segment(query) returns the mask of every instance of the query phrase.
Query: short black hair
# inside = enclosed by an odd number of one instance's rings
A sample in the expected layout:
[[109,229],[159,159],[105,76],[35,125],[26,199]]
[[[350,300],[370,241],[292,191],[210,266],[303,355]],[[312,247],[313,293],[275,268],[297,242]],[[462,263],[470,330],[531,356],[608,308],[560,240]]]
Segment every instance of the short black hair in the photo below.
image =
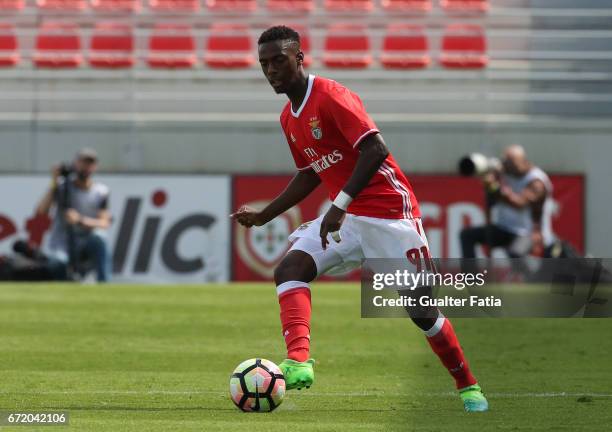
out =
[[291,28],[283,25],[271,27],[264,31],[260,36],[258,40],[258,44],[261,44],[274,41],[281,40],[290,40],[295,42],[300,43],[300,37],[298,32]]

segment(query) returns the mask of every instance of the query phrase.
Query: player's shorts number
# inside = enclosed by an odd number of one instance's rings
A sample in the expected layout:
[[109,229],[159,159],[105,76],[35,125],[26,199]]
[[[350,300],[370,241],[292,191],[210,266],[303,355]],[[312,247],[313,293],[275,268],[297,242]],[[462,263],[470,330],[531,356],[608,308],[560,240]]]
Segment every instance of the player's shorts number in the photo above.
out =
[[421,273],[424,262],[426,271],[434,271],[435,267],[429,251],[427,246],[423,246],[419,248],[413,248],[405,252],[408,260],[412,265],[416,266],[416,271]]

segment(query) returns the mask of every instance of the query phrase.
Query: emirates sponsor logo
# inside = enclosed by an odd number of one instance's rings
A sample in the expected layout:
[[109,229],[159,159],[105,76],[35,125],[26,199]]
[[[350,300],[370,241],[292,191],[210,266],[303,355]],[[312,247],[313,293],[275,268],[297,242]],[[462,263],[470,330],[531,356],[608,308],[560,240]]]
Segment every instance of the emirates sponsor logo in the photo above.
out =
[[321,172],[342,160],[343,157],[339,150],[335,150],[331,153],[326,155],[315,161],[311,162],[311,165],[315,172],[317,173]]

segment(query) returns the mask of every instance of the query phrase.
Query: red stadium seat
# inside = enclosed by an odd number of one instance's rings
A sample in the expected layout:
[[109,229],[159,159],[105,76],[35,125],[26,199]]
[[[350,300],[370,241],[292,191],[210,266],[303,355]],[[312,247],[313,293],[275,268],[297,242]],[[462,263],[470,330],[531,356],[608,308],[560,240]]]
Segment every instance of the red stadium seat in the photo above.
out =
[[242,12],[254,11],[257,7],[257,3],[256,0],[206,0],[207,7],[214,11]]
[[444,67],[458,69],[478,69],[486,67],[488,63],[488,58],[486,52],[486,38],[482,27],[475,25],[467,25],[457,24],[448,26],[442,40],[442,48],[440,62]]
[[254,49],[251,36],[247,26],[236,24],[215,24],[211,27],[209,37],[206,44],[206,51],[204,57],[205,64],[212,68],[244,68],[252,66],[255,62]]
[[189,12],[198,11],[200,7],[199,0],[149,0],[148,4],[150,9],[159,11],[176,12]]
[[82,10],[86,8],[87,4],[85,0],[37,0],[37,4],[40,9],[55,10],[72,10],[70,11]]
[[431,0],[381,0],[381,6],[385,9],[391,12],[399,11],[406,12],[411,12],[422,13],[430,11],[432,7]]
[[138,11],[141,7],[140,0],[91,0],[91,4],[92,8],[102,11],[115,12],[123,12]]
[[324,4],[326,10],[331,11],[340,11],[344,12],[349,11],[370,11],[374,8],[374,4],[372,0],[325,0]]
[[0,24],[0,67],[9,67],[17,65],[19,63],[20,59],[18,48],[18,41],[11,24]]
[[7,11],[16,10],[20,10],[24,8],[25,4],[25,0],[0,0],[0,11],[6,12]]
[[300,45],[301,49],[304,54],[304,58],[303,67],[309,67],[312,63],[313,59],[311,53],[311,38],[309,33],[307,29],[301,25],[297,24],[289,23],[288,26],[298,32],[300,36]]
[[38,67],[45,68],[74,68],[79,66],[82,62],[81,45],[77,27],[75,25],[59,23],[48,23],[42,25],[36,38],[35,49],[33,60],[34,64]]
[[323,63],[326,67],[333,68],[365,68],[369,66],[373,60],[369,50],[370,48],[369,39],[363,26],[355,25],[350,25],[338,24],[331,27],[326,35],[324,44],[325,50],[323,57]]
[[304,58],[303,65],[304,67],[308,67],[312,64],[311,45],[311,39],[309,33],[305,30],[299,30],[293,27],[300,35],[300,43],[301,49],[304,54]]
[[127,25],[114,23],[98,23],[95,28],[92,35],[90,45],[89,62],[92,67],[105,68],[127,68],[132,67],[134,63],[133,48],[133,37],[131,28]]
[[191,68],[196,64],[197,58],[195,48],[195,41],[191,32],[191,28],[187,26],[175,24],[157,24],[152,34],[149,39],[149,50],[147,62],[150,67],[157,68]]
[[448,12],[486,12],[489,8],[489,4],[488,0],[441,0],[440,3],[441,7]]
[[268,10],[275,12],[285,12],[302,13],[306,13],[311,11],[315,8],[315,4],[314,0],[268,0],[266,3]]
[[402,69],[413,69],[426,68],[430,62],[427,37],[422,26],[402,24],[392,24],[388,26],[386,34],[383,41],[383,47],[381,55],[381,63],[385,68]]

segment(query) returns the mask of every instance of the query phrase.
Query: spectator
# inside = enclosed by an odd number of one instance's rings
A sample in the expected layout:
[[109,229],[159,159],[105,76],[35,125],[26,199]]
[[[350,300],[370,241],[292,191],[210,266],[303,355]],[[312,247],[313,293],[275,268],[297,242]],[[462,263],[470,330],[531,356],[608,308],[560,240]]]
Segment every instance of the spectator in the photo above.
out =
[[486,190],[488,207],[492,210],[492,222],[482,226],[470,227],[463,230],[460,235],[463,258],[473,258],[477,255],[475,248],[478,243],[491,247],[503,247],[510,257],[522,257],[528,254],[540,255],[556,240],[552,231],[552,184],[545,172],[528,161],[522,145],[511,145],[504,150],[501,169],[488,172],[482,178]]
[[107,282],[111,276],[111,262],[106,235],[112,219],[108,210],[109,190],[106,185],[93,181],[92,177],[98,166],[98,157],[93,149],[82,149],[77,154],[72,166],[55,166],[52,170],[52,181],[51,186],[39,203],[36,210],[37,214],[49,214],[53,208],[53,221],[49,243],[49,266],[56,279],[70,279],[73,273],[82,273],[86,270],[83,265],[86,260],[94,261],[98,282]]

